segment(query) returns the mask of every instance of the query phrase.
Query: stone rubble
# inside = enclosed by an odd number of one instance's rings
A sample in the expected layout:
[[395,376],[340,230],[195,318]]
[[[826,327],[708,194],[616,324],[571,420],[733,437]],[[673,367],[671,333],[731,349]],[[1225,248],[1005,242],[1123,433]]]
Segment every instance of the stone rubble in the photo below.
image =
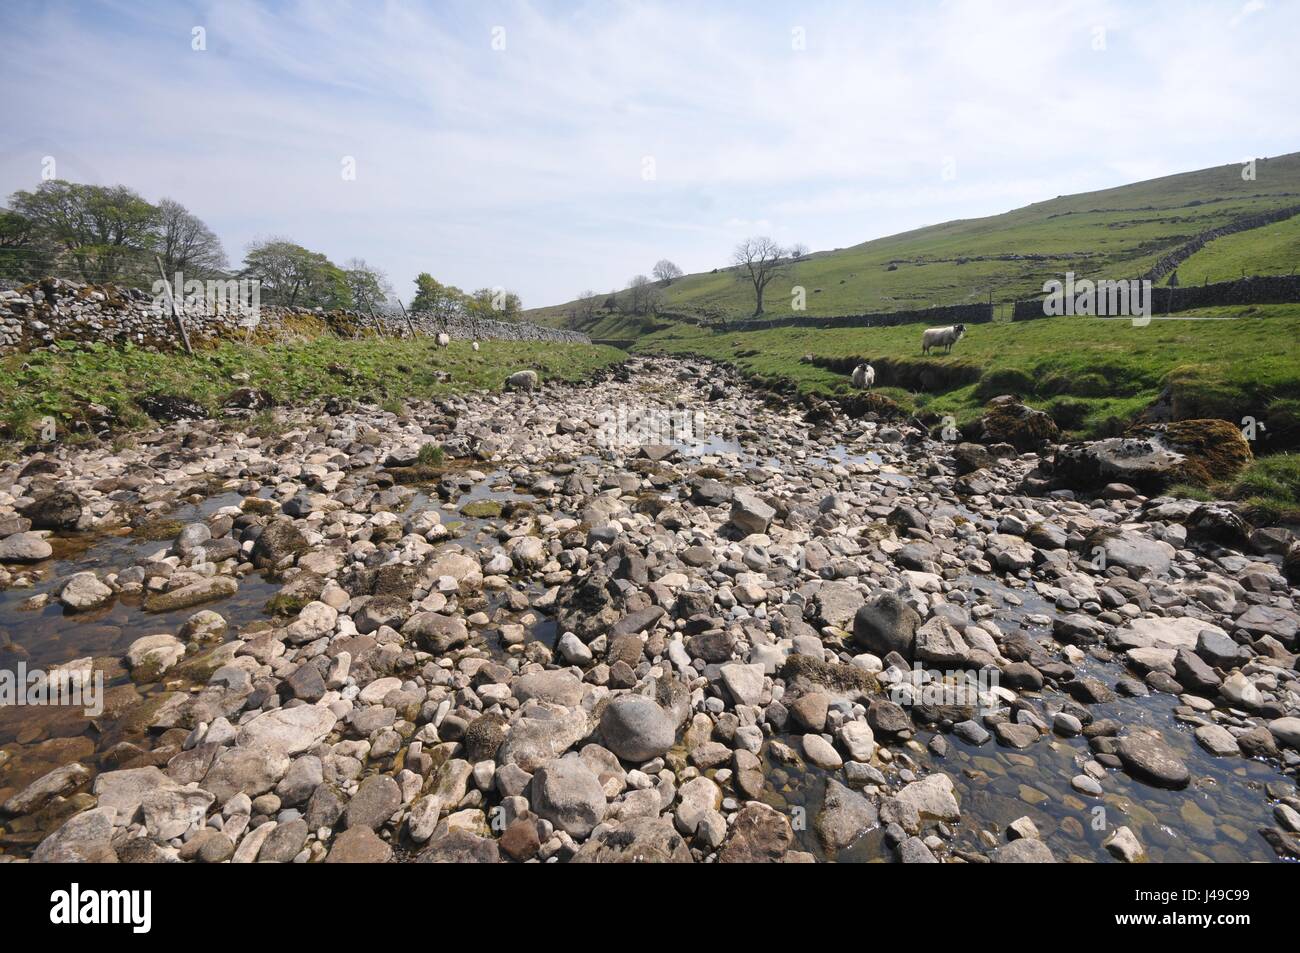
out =
[[[94,667],[122,673],[93,746],[67,744],[71,757],[17,787],[8,780],[25,749],[6,744],[0,766],[0,859],[10,859],[23,831],[32,860],[176,860],[194,862],[739,862],[849,859],[864,850],[909,863],[1144,859],[1151,830],[1129,821],[1094,843],[1043,833],[1044,814],[995,821],[975,815],[942,760],[953,743],[1023,759],[1063,752],[1074,759],[1060,779],[1081,812],[1114,799],[1118,778],[1168,789],[1194,807],[1200,761],[1265,758],[1275,769],[1261,842],[1281,857],[1298,854],[1300,731],[1296,590],[1284,574],[1285,531],[1242,549],[1188,538],[1182,502],[1117,491],[1095,498],[1037,483],[1042,457],[1001,445],[959,455],[910,421],[803,417],[799,407],[748,388],[728,371],[692,361],[633,360],[588,385],[473,394],[413,404],[402,418],[372,407],[277,411],[285,429],[274,439],[249,436],[240,419],[177,422],[121,449],[88,446],[20,460],[0,468],[0,586],[42,588],[56,534],[154,526],[182,503],[225,498],[126,565],[83,568],[56,593],[73,626],[122,601],[145,629],[118,658],[94,658]],[[724,449],[607,445],[598,414],[618,406],[702,406]],[[275,615],[236,626],[226,617],[259,575],[280,586]],[[1150,696],[1172,715],[1165,725],[1119,723],[1112,713],[1119,701]],[[444,447],[446,467],[420,471],[414,462],[427,442]],[[798,801],[798,778],[825,778],[820,801]],[[0,644],[5,666],[25,657],[18,639]],[[185,625],[150,625],[179,611]],[[962,676],[995,675],[972,690]]]

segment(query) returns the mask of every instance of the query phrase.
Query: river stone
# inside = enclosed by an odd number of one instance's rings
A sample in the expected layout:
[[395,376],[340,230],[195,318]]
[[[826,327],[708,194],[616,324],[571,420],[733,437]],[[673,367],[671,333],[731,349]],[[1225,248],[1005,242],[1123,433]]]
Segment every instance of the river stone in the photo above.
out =
[[233,797],[241,793],[254,797],[270,790],[283,778],[290,764],[289,758],[280,752],[263,748],[234,747],[226,749],[218,755],[202,781],[202,788],[214,794],[218,803],[223,805]]
[[87,612],[101,607],[112,601],[114,593],[111,588],[99,580],[95,573],[87,571],[77,573],[70,577],[60,592],[59,600],[69,612]]
[[552,703],[570,708],[577,706],[582,700],[585,690],[582,680],[567,670],[554,669],[530,672],[515,678],[511,685],[512,694],[523,703],[533,700]]
[[1190,773],[1182,757],[1155,735],[1143,733],[1135,733],[1120,738],[1117,751],[1127,773],[1140,780],[1158,787],[1173,789],[1185,788],[1190,780]]
[[721,666],[719,670],[721,678],[728,691],[737,704],[756,705],[761,703],[764,691],[764,672],[762,664],[749,664],[733,662]]
[[56,490],[34,495],[32,502],[22,509],[22,515],[31,522],[30,528],[37,530],[74,530],[80,528],[84,504],[77,494],[69,490]]
[[251,561],[259,568],[273,567],[307,552],[310,547],[306,539],[293,520],[287,519],[279,519],[268,524],[256,539],[250,554]]
[[582,759],[575,755],[548,762],[537,769],[530,786],[532,808],[540,816],[577,839],[585,839],[603,818],[606,810],[606,797],[597,777]]
[[335,838],[325,862],[330,863],[386,863],[392,858],[392,848],[369,828],[364,826],[347,829]]
[[1040,840],[1032,838],[1022,838],[1004,845],[993,852],[992,859],[994,863],[1055,863],[1056,861],[1050,849]]
[[676,741],[676,726],[669,714],[654,700],[641,695],[624,695],[613,700],[605,708],[600,721],[600,731],[607,747],[623,760],[639,763],[664,755]]
[[380,828],[400,807],[402,803],[401,789],[395,780],[387,775],[371,775],[364,779],[349,802],[344,815],[345,827],[350,828],[363,826],[374,830]]
[[416,612],[403,623],[401,630],[402,635],[414,640],[420,648],[435,655],[441,655],[453,648],[463,645],[468,641],[469,635],[465,622],[462,618],[450,616],[435,612]]
[[921,620],[918,614],[897,593],[883,592],[858,610],[854,618],[853,631],[854,638],[858,645],[870,652],[883,658],[891,651],[896,651],[908,660],[912,658],[916,632]]
[[141,637],[132,642],[127,651],[126,660],[136,678],[142,681],[152,681],[171,668],[185,656],[185,644],[170,634],[163,633]]
[[573,857],[573,863],[693,863],[693,858],[685,841],[666,816],[632,818],[617,827],[603,827],[589,838]]
[[817,817],[815,824],[820,841],[828,851],[835,852],[847,847],[862,835],[877,825],[877,808],[862,795],[831,779],[827,786],[822,808]]
[[731,826],[726,840],[717,857],[720,863],[746,863],[779,862],[784,859],[793,842],[794,834],[789,822],[784,815],[768,805],[755,801],[750,801],[743,806]]
[[97,808],[74,815],[57,830],[42,840],[31,857],[32,863],[115,863],[119,860],[112,844],[114,830],[112,809]]
[[1272,720],[1268,724],[1268,729],[1278,744],[1296,750],[1300,750],[1300,717],[1289,716]]
[[746,534],[758,534],[765,533],[776,512],[773,508],[763,501],[758,495],[747,489],[737,488],[732,494],[731,522]]
[[258,854],[258,863],[287,863],[292,861],[305,846],[309,831],[306,821],[299,817],[278,823],[265,840]]
[[333,728],[336,720],[333,712],[327,708],[315,705],[302,705],[290,708],[277,709],[260,714],[243,725],[238,731],[238,744],[247,747],[261,747],[283,755],[298,754],[314,746],[324,739]]
[[1227,729],[1220,725],[1203,725],[1196,728],[1194,734],[1201,747],[1215,756],[1223,757],[1237,755],[1239,751],[1239,745],[1235,738]]
[[152,595],[147,598],[144,605],[145,611],[152,613],[163,613],[176,611],[234,595],[238,590],[238,581],[228,576],[214,576],[169,591]]
[[53,552],[52,546],[39,533],[29,532],[22,532],[11,535],[0,541],[0,563],[35,563],[49,558]]
[[802,736],[802,749],[805,759],[810,763],[825,770],[835,771],[843,766],[843,760],[833,746],[820,735],[810,733]]

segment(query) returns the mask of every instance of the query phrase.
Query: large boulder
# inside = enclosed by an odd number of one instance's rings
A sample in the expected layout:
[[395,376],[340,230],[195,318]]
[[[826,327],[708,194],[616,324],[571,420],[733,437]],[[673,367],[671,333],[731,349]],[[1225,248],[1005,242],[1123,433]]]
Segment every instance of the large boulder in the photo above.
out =
[[636,763],[642,763],[664,754],[675,744],[676,726],[671,716],[653,699],[638,695],[625,695],[611,701],[605,708],[600,721],[600,731],[607,747],[623,760]]
[[996,398],[989,403],[987,412],[979,423],[980,441],[987,445],[1003,443],[1012,445],[1020,452],[1036,451],[1058,440],[1060,436],[1056,423],[1047,413],[1027,407],[1014,398],[1005,396]]
[[534,774],[530,788],[530,803],[536,813],[573,837],[584,840],[603,819],[607,804],[605,794],[598,778],[583,759],[574,754],[544,764]]
[[879,594],[870,602],[857,611],[853,624],[853,633],[855,641],[866,650],[882,657],[895,650],[908,659],[912,657],[916,633],[921,620],[917,612],[896,593],[886,591]]
[[260,568],[274,567],[285,561],[305,553],[309,547],[307,540],[292,520],[283,519],[272,522],[265,527],[255,542],[250,555],[253,563]]
[[61,489],[35,495],[31,503],[22,509],[22,514],[31,524],[31,528],[37,530],[73,530],[79,528],[83,515],[83,502],[77,494],[69,490]]
[[1059,487],[1084,490],[1099,490],[1109,483],[1125,483],[1148,495],[1156,495],[1175,483],[1207,484],[1231,478],[1252,459],[1250,447],[1238,428],[1227,421],[1209,419],[1137,425],[1123,436],[1057,448],[1053,465],[1053,481]]

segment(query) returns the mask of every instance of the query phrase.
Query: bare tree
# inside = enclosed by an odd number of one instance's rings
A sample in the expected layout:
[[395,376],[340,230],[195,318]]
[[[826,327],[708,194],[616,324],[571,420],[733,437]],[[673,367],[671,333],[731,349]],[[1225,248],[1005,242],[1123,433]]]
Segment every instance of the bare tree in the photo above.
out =
[[755,316],[762,314],[765,289],[772,280],[782,273],[788,263],[786,250],[769,237],[761,236],[747,239],[736,246],[732,259],[742,280],[747,280],[752,284],[756,298]]
[[650,300],[651,282],[645,275],[637,275],[629,280],[627,291],[627,310],[631,313],[639,315],[644,314],[647,309]]
[[669,285],[676,279],[682,277],[683,272],[676,264],[669,260],[663,258],[653,266],[652,273],[654,277],[665,285]]
[[792,261],[797,261],[807,256],[809,252],[808,245],[801,243],[795,243],[790,247],[789,254]]
[[219,239],[204,222],[175,200],[164,198],[156,204],[159,216],[158,233],[158,250],[165,272],[169,277],[176,272],[189,272],[191,277],[202,277],[223,271],[229,266],[226,255]]
[[584,291],[578,296],[576,313],[584,319],[589,320],[593,318],[599,301],[599,295],[593,290],[588,289]]

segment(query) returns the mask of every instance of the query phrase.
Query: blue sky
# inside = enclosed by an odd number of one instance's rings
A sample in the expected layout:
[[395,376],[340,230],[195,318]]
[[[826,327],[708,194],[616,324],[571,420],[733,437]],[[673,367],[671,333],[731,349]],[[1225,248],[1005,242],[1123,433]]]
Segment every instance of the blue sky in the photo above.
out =
[[[211,224],[236,262],[249,240],[282,234],[341,262],[356,255],[384,268],[405,299],[419,270],[463,287],[510,286],[531,306],[560,302],[587,288],[608,292],[667,256],[689,272],[724,264],[737,240],[758,233],[823,251],[927,224],[994,213],[1053,196],[1300,149],[1295,98],[1300,85],[1300,4],[1269,0],[1215,2],[689,3],[252,3],[4,2],[0,7],[1,65],[0,195],[39,184],[42,157],[53,156],[62,179],[131,186],[152,200],[169,195]],[[355,158],[355,180],[341,175],[345,155]],[[203,28],[206,50],[192,49],[194,28]]]

